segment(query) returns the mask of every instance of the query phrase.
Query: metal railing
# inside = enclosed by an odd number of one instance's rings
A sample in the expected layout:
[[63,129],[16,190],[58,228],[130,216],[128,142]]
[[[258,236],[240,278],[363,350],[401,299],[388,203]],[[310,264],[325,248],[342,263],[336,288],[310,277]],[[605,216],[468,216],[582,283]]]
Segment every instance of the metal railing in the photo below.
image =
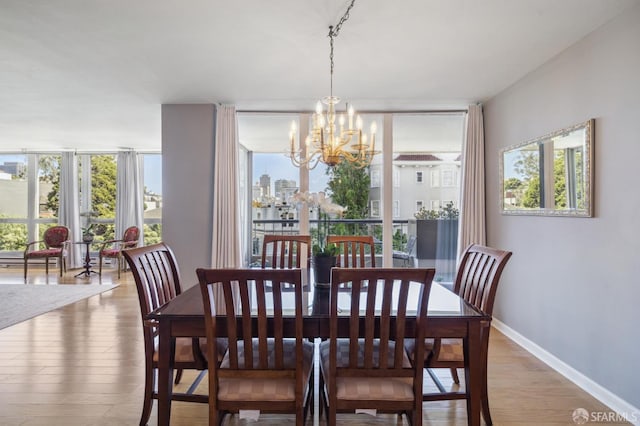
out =
[[[328,220],[310,219],[310,234],[312,238],[312,244],[317,244],[319,234],[324,238],[327,234],[350,235],[372,235],[377,244],[376,252],[382,253],[382,219],[334,219]],[[291,220],[283,219],[271,219],[259,220],[252,220],[252,246],[251,250],[252,262],[258,261],[261,256],[263,239],[265,234],[294,235],[299,233],[299,222],[296,218]],[[394,250],[401,250],[407,240],[409,220],[393,220],[394,238]],[[319,231],[319,227],[326,228]]]

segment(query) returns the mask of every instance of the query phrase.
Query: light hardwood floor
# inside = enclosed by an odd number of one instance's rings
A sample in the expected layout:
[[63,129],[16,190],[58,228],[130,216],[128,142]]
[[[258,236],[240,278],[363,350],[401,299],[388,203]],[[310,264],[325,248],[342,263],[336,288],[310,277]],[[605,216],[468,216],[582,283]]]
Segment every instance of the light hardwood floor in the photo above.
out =
[[[143,344],[136,290],[130,273],[125,273],[119,281],[115,272],[108,269],[101,282],[121,284],[117,288],[4,329],[0,331],[0,425],[49,426],[114,426],[138,424],[142,403],[143,381]],[[489,390],[492,416],[495,425],[573,425],[572,414],[576,408],[585,408],[588,412],[610,410],[494,329],[491,336],[489,362]],[[424,425],[466,425],[466,409],[463,401],[424,403]],[[207,405],[174,402],[172,410],[172,425],[207,425]],[[59,281],[55,268],[45,279],[44,270],[30,269],[28,285],[71,285],[100,284],[101,278],[75,279],[71,270]],[[339,424],[352,425],[408,424],[396,416],[380,416],[375,418],[362,414],[339,416]],[[20,267],[0,268],[0,284],[24,285]],[[284,416],[263,416],[258,424],[276,425],[292,423],[292,418]],[[233,417],[224,422],[230,425],[257,424]],[[186,387],[193,377],[186,372],[180,387]],[[325,424],[324,418],[308,420],[309,425]],[[450,384],[448,372],[443,371],[441,377]],[[206,393],[206,378],[198,389]],[[150,424],[156,422],[155,405]]]

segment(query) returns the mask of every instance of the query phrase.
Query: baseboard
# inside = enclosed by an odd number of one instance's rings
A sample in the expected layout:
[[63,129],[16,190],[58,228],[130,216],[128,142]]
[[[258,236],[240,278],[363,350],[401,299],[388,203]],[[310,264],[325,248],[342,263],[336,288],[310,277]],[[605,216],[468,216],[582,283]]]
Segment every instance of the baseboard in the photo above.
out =
[[540,360],[610,408],[635,426],[640,426],[640,409],[627,402],[556,357],[535,343],[520,334],[500,321],[494,318],[491,324],[499,331]]

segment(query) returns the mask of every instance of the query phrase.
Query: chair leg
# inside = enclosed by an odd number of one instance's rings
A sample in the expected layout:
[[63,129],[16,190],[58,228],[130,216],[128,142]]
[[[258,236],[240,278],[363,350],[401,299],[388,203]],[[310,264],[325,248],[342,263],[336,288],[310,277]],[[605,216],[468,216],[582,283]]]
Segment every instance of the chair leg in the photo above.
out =
[[64,263],[63,263],[64,261],[62,257],[60,257],[58,262],[58,266],[60,271],[59,272],[59,276],[62,277],[63,275]]
[[493,425],[490,413],[489,405],[488,400],[488,396],[486,390],[486,383],[484,386],[485,388],[481,399],[482,409],[482,413],[485,423],[487,426],[491,426]]
[[122,255],[119,253],[117,257],[118,278],[119,280],[121,276],[122,259],[123,261]]
[[100,277],[102,274],[102,265],[103,261],[102,254],[101,252],[99,255],[99,271],[98,273]]
[[27,276],[27,257],[25,257],[24,260],[24,279],[26,282]]
[[488,398],[488,380],[487,363],[485,358],[482,379],[481,399],[482,413],[486,426],[492,426],[492,421],[490,413]]
[[459,384],[460,384],[460,382],[458,374],[457,369],[453,368],[451,368],[451,375],[454,382],[454,383]]
[[209,407],[209,426],[217,426],[221,424],[222,422],[222,418],[220,417],[219,419],[219,414],[217,410],[210,404]]
[[45,271],[48,278],[49,266],[49,258],[47,257],[45,257]]
[[145,383],[144,396],[143,409],[141,415],[140,422],[140,426],[146,426],[150,417],[152,408],[153,399],[153,393],[155,386],[155,374],[154,370],[151,366],[151,361],[145,358]]
[[176,372],[175,381],[174,379],[174,384],[177,385],[180,383],[183,373],[183,369],[177,369]]

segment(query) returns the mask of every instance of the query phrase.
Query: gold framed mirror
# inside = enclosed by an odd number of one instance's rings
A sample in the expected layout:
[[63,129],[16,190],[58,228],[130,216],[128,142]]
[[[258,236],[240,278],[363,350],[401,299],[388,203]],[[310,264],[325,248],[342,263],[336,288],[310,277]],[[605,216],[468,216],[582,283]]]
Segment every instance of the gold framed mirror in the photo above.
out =
[[500,172],[501,210],[504,215],[535,215],[589,217],[593,217],[593,177],[594,119],[565,128],[544,136],[505,148],[500,151]]

